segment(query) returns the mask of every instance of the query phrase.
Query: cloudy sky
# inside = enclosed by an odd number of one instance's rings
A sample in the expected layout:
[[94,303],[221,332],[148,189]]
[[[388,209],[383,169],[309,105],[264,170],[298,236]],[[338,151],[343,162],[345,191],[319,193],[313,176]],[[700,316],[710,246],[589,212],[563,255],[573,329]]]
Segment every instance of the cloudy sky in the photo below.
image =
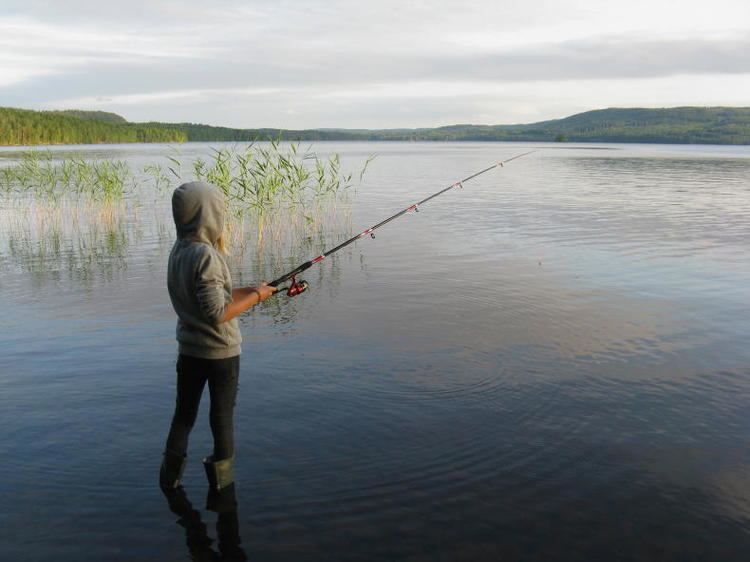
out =
[[240,127],[413,127],[463,123],[519,123],[559,117],[591,109],[615,106],[735,105],[750,106],[750,0],[539,0],[524,2],[504,0],[438,1],[376,0],[371,2],[332,0],[284,1],[131,0],[119,2],[71,0],[53,2],[4,0],[0,6],[0,105],[40,109],[74,108],[116,111],[130,120],[190,121]]

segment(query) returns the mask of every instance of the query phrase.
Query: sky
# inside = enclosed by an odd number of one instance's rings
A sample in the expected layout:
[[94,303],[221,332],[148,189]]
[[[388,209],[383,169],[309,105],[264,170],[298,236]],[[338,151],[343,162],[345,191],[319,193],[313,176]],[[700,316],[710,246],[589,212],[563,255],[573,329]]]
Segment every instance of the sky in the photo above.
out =
[[0,106],[36,109],[93,109],[117,112],[132,121],[196,122],[236,127],[349,128],[426,127],[462,123],[487,124],[528,123],[606,107],[665,107],[685,105],[750,105],[750,0],[675,1],[663,0],[554,0],[374,1],[310,0],[306,1],[130,0],[126,2],[71,0],[53,2],[5,0],[0,5]]

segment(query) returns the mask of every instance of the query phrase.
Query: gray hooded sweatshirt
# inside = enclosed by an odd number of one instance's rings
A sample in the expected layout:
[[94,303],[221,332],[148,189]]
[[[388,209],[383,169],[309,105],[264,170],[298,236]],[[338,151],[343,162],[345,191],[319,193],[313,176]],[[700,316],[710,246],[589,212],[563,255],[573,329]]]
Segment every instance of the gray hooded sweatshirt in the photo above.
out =
[[232,283],[230,273],[225,259],[215,246],[223,231],[225,206],[223,194],[219,188],[204,182],[190,182],[180,186],[174,191],[172,199],[173,215],[177,232],[177,238],[169,256],[168,269],[168,290],[175,311],[178,317],[176,335],[179,346],[179,353],[189,356],[210,359],[221,359],[240,355],[241,336],[236,318],[226,322],[219,322],[224,315],[227,304],[232,302]]

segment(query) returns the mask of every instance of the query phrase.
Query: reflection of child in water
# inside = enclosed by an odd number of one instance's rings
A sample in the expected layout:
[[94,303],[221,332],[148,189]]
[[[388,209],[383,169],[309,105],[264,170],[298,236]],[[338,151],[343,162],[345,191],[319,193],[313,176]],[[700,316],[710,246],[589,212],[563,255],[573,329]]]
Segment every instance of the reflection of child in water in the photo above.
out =
[[[201,513],[193,507],[182,487],[165,490],[170,510],[179,517],[178,524],[184,527],[187,545],[192,560],[219,560],[219,554],[211,548],[214,539],[209,537],[207,527],[201,517]],[[241,546],[241,538],[239,534],[239,528],[237,506],[232,488],[232,493],[224,494],[224,506],[215,506],[214,510],[219,512],[216,527],[218,542],[218,548],[222,560],[246,560],[247,556]]]

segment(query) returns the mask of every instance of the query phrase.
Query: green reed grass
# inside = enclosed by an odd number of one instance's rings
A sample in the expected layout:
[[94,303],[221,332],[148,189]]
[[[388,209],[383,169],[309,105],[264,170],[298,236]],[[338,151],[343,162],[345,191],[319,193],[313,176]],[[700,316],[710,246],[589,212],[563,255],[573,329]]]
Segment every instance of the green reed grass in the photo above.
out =
[[68,195],[84,196],[94,200],[110,201],[121,199],[134,176],[126,162],[118,160],[87,160],[74,156],[65,156],[58,158],[50,151],[30,151],[22,154],[19,162],[13,165],[0,168],[0,190],[9,195],[27,195],[39,199],[56,201]]
[[[341,193],[351,187],[353,173],[343,173],[338,153],[324,160],[309,150],[301,151],[299,143],[283,144],[277,140],[266,143],[253,143],[248,146],[213,149],[208,159],[198,158],[185,164],[177,157],[169,156],[167,167],[160,163],[152,163],[135,172],[123,160],[89,159],[45,151],[26,151],[17,163],[0,168],[0,191],[12,196],[20,194],[51,201],[70,196],[94,200],[111,201],[120,199],[143,184],[152,184],[158,193],[173,187],[175,183],[195,179],[215,184],[225,193],[229,210],[237,216],[255,215],[290,207],[305,206],[314,200]],[[366,162],[359,175],[360,181],[372,157]]]
[[[307,149],[302,151],[299,143],[282,144],[278,141],[213,149],[209,157],[185,162],[177,155],[168,157],[170,164],[167,169],[177,181],[197,180],[211,183],[219,187],[225,194],[229,216],[226,224],[231,248],[243,255],[248,245],[272,247],[282,239],[288,239],[289,230],[299,231],[300,226],[310,229],[323,227],[322,223],[336,223],[330,219],[336,215],[336,204],[343,201],[353,185],[353,174],[342,172],[339,154],[334,154],[325,159]],[[369,157],[359,175],[360,184],[367,167],[374,157]]]
[[137,234],[131,227],[138,219],[137,213],[134,217],[125,201],[111,201],[91,200],[84,203],[79,200],[16,199],[12,204],[0,207],[0,247],[4,248],[5,257],[30,276],[31,282],[41,282],[45,280],[65,278],[89,285],[103,278],[110,278],[119,270],[125,270],[129,245],[136,240]]
[[[339,154],[335,154],[324,160],[308,150],[302,151],[298,142],[284,145],[278,141],[271,141],[265,144],[255,143],[242,147],[213,149],[209,159],[198,158],[189,164],[187,173],[181,160],[176,157],[168,157],[172,165],[168,168],[177,180],[193,179],[209,182],[221,188],[227,198],[228,207],[237,216],[260,214],[289,207],[304,206],[317,199],[338,194],[352,187],[353,174],[342,172]],[[360,181],[367,165],[368,161],[360,174]]]
[[[0,168],[0,197],[4,194],[13,204],[13,211],[21,216],[36,216],[42,224],[65,217],[76,224],[79,216],[88,218],[83,222],[107,224],[119,217],[136,214],[149,196],[159,200],[180,183],[193,180],[207,181],[218,186],[225,193],[228,211],[227,236],[232,253],[239,259],[249,250],[256,256],[258,264],[266,263],[264,256],[270,251],[278,255],[293,256],[297,252],[310,249],[307,243],[322,247],[322,238],[309,236],[314,232],[340,233],[350,231],[348,204],[338,209],[340,204],[345,203],[353,185],[353,173],[343,173],[340,158],[336,153],[324,159],[297,143],[285,144],[274,141],[214,149],[207,158],[183,159],[177,154],[134,170],[123,160],[89,159],[47,151],[29,151],[22,154],[16,163]],[[372,159],[370,156],[359,173],[359,183]]]

